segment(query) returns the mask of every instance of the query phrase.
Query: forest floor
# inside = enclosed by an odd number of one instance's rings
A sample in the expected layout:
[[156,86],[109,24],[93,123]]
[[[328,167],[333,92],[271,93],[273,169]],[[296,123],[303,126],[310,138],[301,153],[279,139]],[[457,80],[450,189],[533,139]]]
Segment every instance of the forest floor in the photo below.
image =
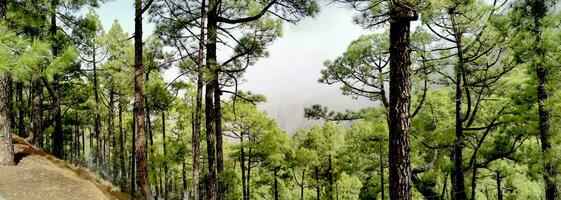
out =
[[88,171],[54,157],[42,151],[35,148],[20,138],[14,137],[14,146],[16,166],[0,166],[0,200],[49,200],[53,199],[60,200],[114,200],[129,199],[129,197],[119,191],[109,183],[97,177]]

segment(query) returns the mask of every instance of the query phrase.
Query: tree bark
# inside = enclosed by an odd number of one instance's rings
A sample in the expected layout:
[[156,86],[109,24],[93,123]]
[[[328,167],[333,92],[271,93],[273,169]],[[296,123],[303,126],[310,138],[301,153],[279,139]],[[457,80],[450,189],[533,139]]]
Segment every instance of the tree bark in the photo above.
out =
[[[13,165],[15,164],[14,157],[14,150],[12,140],[12,119],[13,114],[12,109],[12,79],[10,74],[6,71],[7,72],[0,72],[0,166]],[[7,10],[6,0],[0,0],[0,20],[4,20],[6,16],[6,8]]]
[[[221,117],[221,102],[220,97],[221,95],[218,69],[215,73],[215,78],[213,86],[215,87],[214,92],[214,113],[215,123],[216,145],[216,155],[217,175],[219,175],[224,171],[223,160],[222,128]],[[218,179],[217,182],[218,188],[218,199],[221,200],[225,199],[225,189],[222,180]]]
[[319,170],[318,166],[315,166],[315,171],[316,187],[316,199],[319,200],[321,199],[320,192],[321,188],[320,190],[319,175]]
[[410,64],[411,66],[410,55],[411,51],[410,44],[410,19],[406,17],[410,15],[410,10],[396,6],[391,10],[390,17],[390,85],[389,120],[389,170],[390,199],[395,200],[412,200],[411,183],[410,144],[410,103],[411,77]]
[[381,200],[383,200],[385,199],[385,195],[384,170],[383,154],[382,147],[383,146],[381,142],[380,141],[379,152],[380,156],[379,154],[380,172],[380,184],[381,196]]
[[193,194],[194,200],[198,200],[202,198],[199,197],[199,177],[200,147],[201,124],[202,100],[202,95],[204,83],[203,80],[204,57],[204,42],[205,34],[204,36],[205,24],[205,0],[202,0],[201,11],[201,18],[200,22],[201,26],[200,31],[200,36],[198,57],[197,80],[197,85],[195,106],[194,123],[192,139],[193,161]]
[[119,142],[120,142],[119,146],[120,172],[120,178],[121,182],[120,184],[121,190],[124,190],[126,186],[125,183],[126,183],[125,178],[126,178],[125,157],[125,149],[124,147],[125,143],[124,138],[124,134],[122,122],[122,115],[123,103],[121,97],[119,100],[118,114],[119,126]]
[[131,153],[131,162],[130,166],[131,172],[130,182],[131,186],[131,196],[134,198],[136,195],[136,174],[135,172],[136,166],[136,124],[137,124],[135,115],[133,118],[132,127],[132,131],[131,144],[132,148]]
[[184,200],[188,200],[190,195],[189,192],[187,184],[187,175],[186,163],[185,158],[182,163],[182,186],[181,199]]
[[111,151],[111,156],[109,157],[112,161],[113,173],[113,183],[117,185],[118,175],[118,164],[117,166],[118,161],[116,141],[116,135],[114,131],[114,107],[115,101],[114,99],[115,93],[113,88],[111,88],[109,92],[109,102],[108,123],[109,121],[108,128],[108,133],[111,138],[111,144],[109,149],[113,151]]
[[240,135],[240,167],[241,171],[242,187],[243,192],[241,193],[243,194],[242,198],[243,200],[247,200],[249,199],[249,195],[247,193],[246,189],[247,183],[246,179],[245,158],[245,153],[243,145],[244,140],[243,139],[244,134],[242,132]]
[[17,81],[16,84],[16,90],[17,92],[16,97],[18,105],[17,110],[18,108],[18,135],[23,138],[25,137],[25,131],[26,133],[24,122],[24,117],[25,113],[24,111],[24,107],[23,90],[24,90],[23,86],[23,82],[19,81]]
[[[61,109],[61,103],[59,77],[58,73],[53,76],[53,85],[52,83],[53,91],[52,97],[53,103],[53,109],[55,110],[54,117],[55,124],[54,131],[52,134],[52,141],[53,143],[52,148],[52,152],[55,157],[59,158],[63,158],[64,154],[64,145],[63,129]],[[56,16],[57,12],[58,0],[52,0],[51,3],[51,20],[50,33],[53,41],[52,50],[53,56],[55,57],[59,55],[60,47],[55,40],[57,33],[57,29]]]
[[462,54],[461,47],[458,47],[459,51],[458,56],[460,60],[459,65],[457,70],[456,68],[455,108],[455,133],[456,139],[454,147],[453,152],[452,160],[454,164],[452,182],[452,191],[456,200],[466,200],[464,173],[463,158],[463,153],[464,137],[463,128],[462,105],[462,83],[462,79],[463,61],[461,61],[463,58]]
[[[207,200],[217,200],[217,181],[216,172],[217,164],[215,152],[216,152],[216,122],[215,109],[214,107],[216,99],[214,99],[215,81],[213,80],[219,77],[212,77],[212,80],[206,85],[205,98],[206,134],[207,138],[207,154],[209,175],[208,179],[207,188],[208,188],[207,195]],[[214,76],[214,72],[217,68],[216,51],[218,4],[218,0],[209,0],[209,9],[207,15],[208,20],[207,23],[207,28],[206,59],[207,67]]]
[[12,130],[11,123],[13,113],[12,110],[12,82],[11,75],[6,72],[1,72],[0,77],[0,166],[13,165],[15,164],[14,159],[14,149],[12,141]]
[[277,167],[276,170],[275,168],[273,173],[274,177],[274,198],[275,200],[279,200],[278,189],[278,185],[277,174],[279,170]]
[[170,181],[168,165],[167,161],[166,144],[166,139],[165,120],[165,112],[163,111],[161,111],[162,124],[163,148],[163,158],[164,176],[165,190],[162,188],[164,195],[164,199],[167,200],[168,200],[170,188],[169,181]]
[[31,105],[31,126],[30,124],[31,134],[26,140],[30,142],[37,147],[42,148],[43,146],[42,122],[43,114],[43,108],[42,95],[43,91],[40,78],[38,75],[32,75],[31,85],[31,92],[32,96]]
[[144,83],[143,76],[143,52],[142,29],[142,15],[145,10],[144,7],[148,7],[150,5],[142,5],[142,0],[135,0],[135,16],[134,20],[135,26],[134,42],[135,56],[135,109],[135,117],[137,121],[136,148],[137,164],[137,168],[139,179],[139,185],[141,193],[141,199],[147,199],[150,195],[150,186],[147,167],[147,147],[145,128],[145,116],[143,102],[144,95],[143,92]]
[[300,200],[304,200],[304,191],[305,183],[304,185],[305,177],[306,166],[304,166],[302,171],[302,175],[300,189]]
[[497,200],[503,200],[502,178],[501,173],[498,171],[496,171],[496,175],[497,191]]
[[[546,88],[549,81],[549,71],[544,64],[543,60],[546,56],[546,52],[542,46],[542,22],[547,12],[547,8],[544,0],[534,0],[530,6],[534,17],[534,26],[532,31],[536,38],[535,52],[542,62],[535,64],[537,83],[537,100],[538,106],[539,128],[539,133],[541,142],[541,146],[543,154],[547,155],[551,148],[551,142],[552,134],[550,130],[549,120],[551,116],[550,112],[545,105],[549,97],[548,92]],[[545,186],[546,200],[554,200],[558,198],[557,185],[554,180],[557,175],[557,169],[555,165],[549,161],[546,161],[544,168],[545,172],[544,174]]]

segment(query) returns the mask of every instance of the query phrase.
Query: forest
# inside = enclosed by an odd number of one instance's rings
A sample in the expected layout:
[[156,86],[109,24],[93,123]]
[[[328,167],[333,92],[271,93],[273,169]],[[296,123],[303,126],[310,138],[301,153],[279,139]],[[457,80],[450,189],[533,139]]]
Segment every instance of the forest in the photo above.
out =
[[[18,138],[73,166],[84,169],[107,181],[131,199],[286,200],[408,200],[415,199],[446,200],[504,199],[551,200],[561,199],[561,52],[561,9],[558,0],[180,0],[134,0],[133,21],[114,21],[110,27],[104,27],[95,8],[111,0],[0,0],[0,166],[18,167],[18,154],[14,144]],[[240,89],[245,73],[270,54],[268,48],[283,35],[283,24],[295,24],[317,15],[326,3],[348,11],[354,22],[369,33],[354,39],[341,54],[324,62],[317,81],[325,86],[339,88],[341,95],[368,100],[371,104],[363,109],[334,109],[322,104],[309,104],[303,111],[305,119],[317,121],[316,125],[290,134],[260,106],[268,101],[265,95]],[[172,69],[177,69],[171,82],[163,76]],[[123,31],[123,25],[135,26],[133,35]],[[154,24],[154,32],[143,33],[147,24]]]

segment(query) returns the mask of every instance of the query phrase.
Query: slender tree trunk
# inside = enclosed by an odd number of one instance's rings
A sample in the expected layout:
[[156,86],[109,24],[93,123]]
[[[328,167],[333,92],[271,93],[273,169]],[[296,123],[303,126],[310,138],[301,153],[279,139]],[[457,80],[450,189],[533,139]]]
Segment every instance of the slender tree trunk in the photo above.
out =
[[503,200],[502,181],[502,177],[499,171],[496,171],[496,175],[497,191],[497,200]]
[[31,114],[30,112],[31,119],[31,123],[30,127],[31,131],[31,135],[26,139],[34,145],[42,149],[43,145],[42,122],[43,115],[43,111],[42,92],[43,91],[39,75],[32,75],[31,88],[32,99],[31,106]]
[[472,172],[471,183],[471,199],[469,200],[475,200],[476,198],[477,179],[477,174],[478,172],[477,167],[473,166]]
[[252,153],[252,148],[250,147],[248,151],[248,157],[247,174],[247,180],[246,184],[247,196],[247,200],[249,200],[251,196],[251,175]]
[[[163,190],[164,186],[163,188],[162,182],[163,184],[161,173],[162,172],[161,168],[158,168],[158,176],[157,176],[159,179],[159,188],[162,190]],[[164,193],[163,192],[163,191],[160,192]]]
[[319,200],[321,199],[320,192],[321,188],[320,190],[319,175],[319,170],[318,166],[315,166],[315,172],[316,188],[316,199]]
[[[143,87],[144,83],[143,78],[143,58],[142,23],[142,15],[145,10],[143,6],[141,0],[135,0],[135,17],[134,21],[135,25],[134,43],[135,53],[135,108],[135,117],[137,121],[136,147],[137,165],[141,195],[141,199],[147,199],[150,195],[150,186],[147,167],[147,156],[145,125],[145,121],[143,101],[144,96],[143,91]],[[150,5],[143,5],[147,7]]]
[[242,187],[243,192],[242,190],[243,195],[242,199],[245,200],[249,199],[249,197],[246,190],[247,180],[246,182],[245,158],[245,154],[243,144],[243,138],[244,134],[242,133],[241,132],[240,141],[240,167],[241,171]]
[[81,136],[81,140],[82,142],[78,144],[82,146],[77,147],[79,148],[78,150],[80,151],[81,149],[81,154],[82,156],[80,161],[83,166],[85,158],[86,157],[85,152],[85,135],[84,130],[87,127],[83,127],[84,129],[80,129],[79,127],[79,129]]
[[304,185],[305,177],[306,166],[305,165],[302,171],[302,175],[300,189],[300,200],[304,200],[304,191],[305,183]]
[[385,198],[385,194],[384,171],[383,153],[382,150],[382,144],[380,141],[379,152],[380,156],[379,154],[380,172],[380,182],[381,196],[381,200],[384,200]]
[[[214,107],[216,99],[213,99],[215,94],[214,90],[216,89],[215,85],[217,77],[215,77],[206,85],[205,98],[205,106],[207,141],[208,166],[209,170],[207,200],[217,200],[217,194],[217,183],[216,170],[217,166],[216,155],[216,145],[215,147],[216,139],[216,112]],[[207,68],[215,75],[215,71],[217,67],[216,52],[217,28],[218,4],[218,0],[209,0],[209,9],[207,15],[208,20],[207,23],[207,42],[206,46],[207,50],[207,54],[206,58]]]
[[136,195],[136,175],[135,171],[136,167],[136,139],[137,141],[136,134],[136,117],[133,116],[132,128],[131,147],[132,145],[131,156],[131,162],[130,166],[131,172],[130,182],[131,186],[131,196],[134,198]]
[[[148,99],[146,97],[144,100],[145,104],[146,116],[146,123],[149,140],[150,157],[153,159],[155,158],[153,136],[151,119],[150,114],[150,107],[148,103]],[[162,189],[158,187],[158,184],[154,184],[155,194],[156,198],[160,196],[160,189]],[[151,171],[155,171],[155,162],[150,162],[150,169]],[[147,82],[149,79],[149,73],[145,73],[147,74],[145,75]],[[152,173],[154,174],[154,178],[157,179],[157,173]]]
[[119,126],[119,142],[120,142],[119,146],[120,172],[120,180],[121,180],[120,184],[120,188],[123,190],[125,189],[126,185],[125,186],[126,180],[125,182],[126,178],[125,157],[125,151],[126,151],[124,147],[125,143],[124,138],[124,134],[122,120],[122,115],[123,103],[121,97],[119,100],[118,114]]
[[411,184],[410,143],[410,101],[411,79],[410,64],[411,66],[410,55],[411,51],[410,44],[410,19],[405,17],[410,15],[410,10],[396,6],[391,9],[390,18],[390,66],[389,125],[389,155],[390,199],[395,200],[412,200]]
[[108,123],[109,121],[108,128],[108,133],[111,137],[111,144],[109,149],[113,151],[111,151],[111,156],[109,157],[112,161],[113,173],[113,183],[117,185],[118,175],[118,164],[117,166],[118,160],[117,151],[116,138],[116,134],[114,131],[114,111],[115,97],[115,93],[113,88],[111,88],[109,92],[109,108],[108,119],[109,117]]
[[92,68],[93,74],[93,85],[94,83],[93,90],[95,103],[94,124],[94,130],[96,142],[94,153],[94,164],[100,164],[98,163],[100,156],[100,138],[101,126],[100,107],[99,105],[100,103],[98,85],[97,67],[96,58],[96,52],[94,47],[93,50],[92,62],[93,70]]
[[[216,144],[216,152],[217,174],[220,175],[224,171],[223,161],[222,128],[221,121],[221,102],[220,97],[221,95],[219,79],[219,73],[217,69],[215,72],[214,88],[215,86],[214,93],[214,112],[215,122]],[[218,179],[218,199],[221,200],[225,199],[225,189],[222,180]]]
[[165,111],[162,110],[161,113],[162,122],[163,150],[163,158],[164,176],[165,190],[162,189],[164,188],[160,188],[163,190],[165,200],[168,200],[170,188],[169,182],[170,182],[169,172],[167,160],[166,140],[165,117]]
[[80,121],[79,117],[78,112],[76,112],[75,121],[76,119],[75,130],[75,145],[73,149],[73,150],[76,154],[76,163],[80,163],[80,157],[81,159],[80,151],[81,147],[80,142]]
[[333,182],[332,164],[332,160],[331,155],[329,155],[328,160],[328,179],[329,183],[328,194],[327,193],[328,199],[333,200],[333,196],[334,192],[333,187],[334,183],[333,185],[334,180]]
[[278,185],[277,174],[279,170],[280,169],[274,169],[274,174],[273,172],[274,178],[274,200],[279,200],[278,189]]
[[24,107],[23,90],[24,90],[23,86],[23,82],[19,81],[17,81],[16,84],[17,97],[16,97],[18,105],[17,110],[18,108],[18,135],[23,138],[24,136],[25,138],[25,132],[24,117],[25,113],[24,111]]
[[[545,105],[549,97],[547,87],[549,76],[549,71],[543,63],[546,56],[546,52],[542,46],[542,22],[547,12],[545,0],[535,0],[530,2],[532,3],[531,8],[534,18],[534,26],[532,31],[536,38],[535,52],[537,57],[539,57],[541,62],[536,62],[535,66],[537,82],[537,93],[539,125],[539,129],[542,151],[544,155],[548,155],[551,148],[551,139],[553,136],[550,129],[549,121],[551,114]],[[546,160],[544,168],[545,172],[544,174],[545,186],[546,200],[554,200],[558,199],[557,185],[555,181],[557,174],[557,169],[554,163]]]
[[[54,119],[55,123],[54,131],[52,134],[53,149],[52,151],[54,156],[58,158],[63,158],[64,154],[64,147],[63,126],[62,121],[60,89],[59,79],[59,75],[55,74],[53,77],[53,83],[52,85],[54,94],[52,94],[53,98],[53,108],[55,111],[55,115]],[[51,20],[50,33],[53,40],[52,51],[54,57],[58,56],[59,52],[60,46],[54,41],[57,34],[57,29],[56,16],[57,12],[58,0],[52,0],[51,3]]]
[[194,125],[192,139],[193,161],[193,194],[194,200],[198,200],[202,198],[199,197],[199,173],[200,151],[201,120],[202,104],[202,95],[204,83],[203,78],[204,58],[205,34],[205,0],[202,0],[201,10],[201,14],[200,25],[201,23],[200,34],[199,46],[198,59],[197,80],[197,84],[195,108]]
[[[464,64],[463,51],[461,45],[457,45],[458,52],[457,55],[459,62],[456,70],[455,107],[455,133],[456,139],[452,157],[454,165],[453,172],[454,176],[453,177],[452,191],[456,200],[463,200],[467,199],[465,189],[465,182],[463,160],[463,151],[464,139],[463,124],[464,118],[462,117],[463,83],[462,75],[464,68]],[[455,38],[458,42],[458,44],[461,44],[461,35]]]
[[182,186],[181,199],[184,200],[188,200],[190,195],[188,190],[187,181],[187,175],[186,163],[185,159],[183,159],[182,166]]

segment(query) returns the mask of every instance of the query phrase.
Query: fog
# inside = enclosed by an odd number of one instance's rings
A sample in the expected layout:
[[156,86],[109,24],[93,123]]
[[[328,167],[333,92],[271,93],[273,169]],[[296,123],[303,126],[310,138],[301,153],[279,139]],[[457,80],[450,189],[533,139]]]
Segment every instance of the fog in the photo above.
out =
[[[303,108],[313,104],[323,104],[335,110],[358,109],[374,105],[374,103],[363,99],[355,99],[342,95],[339,89],[340,85],[325,85],[318,82],[324,62],[328,59],[334,59],[345,51],[349,43],[361,35],[370,32],[353,23],[353,17],[356,13],[349,9],[336,5],[329,5],[325,4],[318,15],[313,18],[306,18],[297,24],[291,24],[285,23],[283,27],[283,35],[274,42],[268,49],[270,56],[259,60],[256,64],[248,69],[243,82],[239,89],[265,95],[268,101],[259,106],[277,120],[278,124],[290,133],[308,127],[317,122],[305,120],[303,116]],[[96,10],[99,14],[105,30],[108,30],[115,19],[119,19],[124,30],[132,35],[133,29],[133,8],[132,3],[124,1],[114,1],[104,4]],[[176,70],[171,69],[165,73],[165,78],[170,81],[178,74]],[[154,25],[147,23],[144,30],[145,37],[154,30]]]

